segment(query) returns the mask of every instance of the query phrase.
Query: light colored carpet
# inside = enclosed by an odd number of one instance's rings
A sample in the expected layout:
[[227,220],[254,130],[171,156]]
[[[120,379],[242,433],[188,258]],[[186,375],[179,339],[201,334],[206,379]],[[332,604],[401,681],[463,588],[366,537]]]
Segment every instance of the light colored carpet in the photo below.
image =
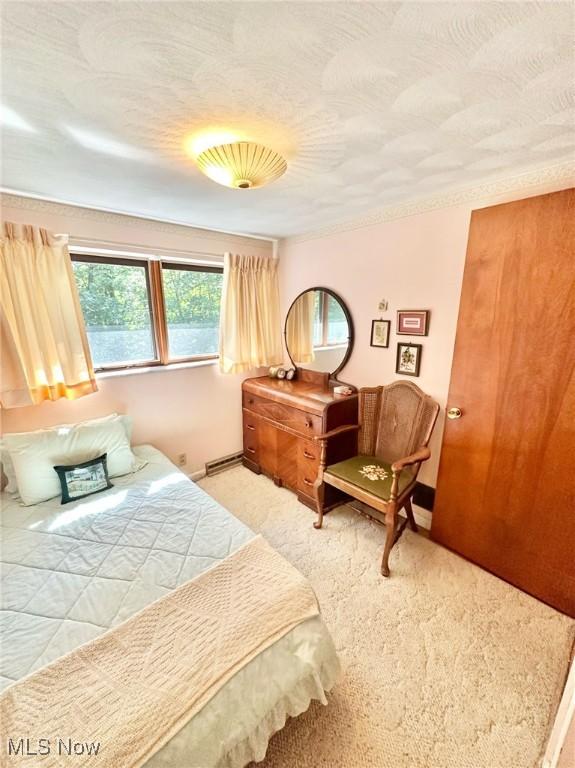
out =
[[263,767],[268,768],[531,768],[540,765],[550,721],[559,698],[575,628],[575,622],[420,536],[406,531],[391,555],[392,578],[385,580],[378,571],[385,530],[344,506],[327,515],[322,531],[312,529],[313,515],[291,492],[275,487],[271,481],[239,466],[221,474],[201,481],[200,485],[255,531],[259,532],[311,581],[343,662],[344,673],[326,708],[316,703],[273,737]]

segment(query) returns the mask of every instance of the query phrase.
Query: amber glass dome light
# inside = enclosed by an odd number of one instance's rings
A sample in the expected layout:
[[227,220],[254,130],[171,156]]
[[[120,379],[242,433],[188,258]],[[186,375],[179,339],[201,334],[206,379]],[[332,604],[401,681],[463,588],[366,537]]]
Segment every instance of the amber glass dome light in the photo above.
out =
[[203,151],[197,156],[196,161],[201,171],[212,180],[225,186],[238,189],[249,189],[263,186],[275,180],[285,173],[287,166],[285,159],[276,152],[260,144],[242,141],[224,144],[211,147]]

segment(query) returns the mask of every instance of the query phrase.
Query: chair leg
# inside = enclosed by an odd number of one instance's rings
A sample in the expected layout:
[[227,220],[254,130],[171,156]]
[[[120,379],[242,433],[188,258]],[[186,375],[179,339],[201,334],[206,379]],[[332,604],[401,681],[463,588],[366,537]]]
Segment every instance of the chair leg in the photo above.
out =
[[381,565],[381,574],[385,577],[389,577],[390,573],[389,564],[388,564],[390,552],[395,542],[396,532],[397,510],[394,508],[386,513],[385,519],[386,521],[386,538]]
[[320,529],[322,526],[325,502],[325,493],[324,472],[326,467],[327,445],[327,440],[323,438],[320,442],[320,457],[317,477],[314,486],[315,496],[317,505],[318,519],[313,523],[315,529]]
[[418,527],[415,520],[412,508],[411,499],[412,498],[408,498],[404,505],[411,530],[418,533]]
[[315,491],[317,507],[317,520],[313,524],[314,529],[321,529],[323,521],[324,508],[325,502],[325,482],[321,482],[316,485]]

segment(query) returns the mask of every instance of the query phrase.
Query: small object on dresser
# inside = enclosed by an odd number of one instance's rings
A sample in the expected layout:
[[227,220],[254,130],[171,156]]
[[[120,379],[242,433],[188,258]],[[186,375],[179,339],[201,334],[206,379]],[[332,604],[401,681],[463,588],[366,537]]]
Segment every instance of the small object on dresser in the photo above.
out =
[[270,366],[268,371],[268,375],[272,378],[277,378],[278,376],[278,372],[280,368],[280,366]]
[[60,465],[54,466],[60,481],[62,496],[61,503],[63,504],[95,494],[113,487],[109,479],[107,467],[107,454],[103,454],[97,458],[81,463],[73,465]]
[[296,375],[296,371],[294,367],[287,369],[285,378],[290,381],[294,379]]
[[339,385],[334,387],[334,395],[341,396],[349,396],[353,394],[353,389],[346,385]]
[[287,373],[285,369],[281,367],[279,367],[277,371],[277,378],[280,379],[285,379],[286,377],[286,373]]

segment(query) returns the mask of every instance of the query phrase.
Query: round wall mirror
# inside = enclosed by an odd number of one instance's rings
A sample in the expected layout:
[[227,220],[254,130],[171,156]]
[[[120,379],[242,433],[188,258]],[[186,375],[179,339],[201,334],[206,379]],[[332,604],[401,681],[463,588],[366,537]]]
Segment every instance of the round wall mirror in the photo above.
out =
[[293,302],[287,314],[285,328],[286,348],[294,366],[316,371],[327,372],[334,378],[349,359],[353,344],[353,326],[349,311],[343,300],[331,290],[320,287],[315,287],[302,292]]

